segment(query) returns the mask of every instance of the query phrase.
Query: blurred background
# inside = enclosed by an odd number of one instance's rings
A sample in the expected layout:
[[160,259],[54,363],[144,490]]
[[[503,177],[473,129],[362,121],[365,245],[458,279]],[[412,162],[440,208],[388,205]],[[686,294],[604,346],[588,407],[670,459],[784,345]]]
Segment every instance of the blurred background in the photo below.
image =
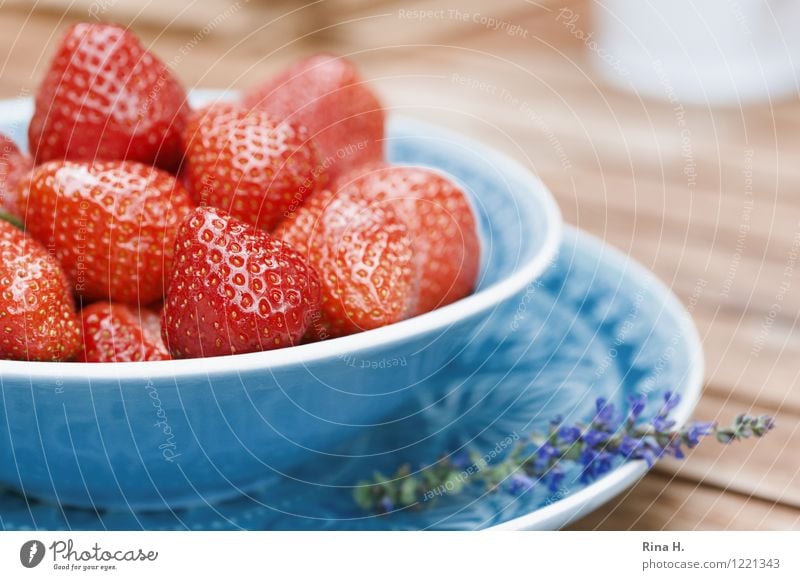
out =
[[638,0],[585,1],[471,0],[322,0],[306,3],[289,0],[190,1],[164,0],[0,0],[0,98],[32,96],[62,30],[74,21],[101,20],[129,25],[190,87],[248,88],[300,56],[322,49],[351,57],[377,89],[393,113],[414,116],[457,129],[507,153],[535,171],[555,194],[566,221],[598,236],[645,264],[673,289],[693,315],[703,339],[707,363],[705,391],[696,413],[697,419],[729,421],[736,412],[775,414],[779,428],[763,440],[725,448],[704,444],[683,463],[664,461],[630,491],[572,527],[576,529],[800,529],[800,331],[800,108],[795,60],[800,62],[799,35],[781,28],[798,22],[798,3],[790,0],[673,0],[669,3]]

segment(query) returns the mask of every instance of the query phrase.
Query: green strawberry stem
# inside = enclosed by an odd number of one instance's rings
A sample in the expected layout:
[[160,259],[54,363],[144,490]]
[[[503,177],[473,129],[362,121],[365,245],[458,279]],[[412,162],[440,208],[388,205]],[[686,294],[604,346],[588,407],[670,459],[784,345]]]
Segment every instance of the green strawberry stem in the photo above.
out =
[[21,230],[25,231],[24,223],[20,219],[16,217],[7,212],[0,210],[0,219],[7,222]]

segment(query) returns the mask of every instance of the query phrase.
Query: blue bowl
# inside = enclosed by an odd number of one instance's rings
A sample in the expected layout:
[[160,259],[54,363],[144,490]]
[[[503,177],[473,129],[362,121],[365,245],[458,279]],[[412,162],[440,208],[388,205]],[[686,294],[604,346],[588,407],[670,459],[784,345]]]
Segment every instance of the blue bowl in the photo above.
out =
[[[478,288],[473,295],[435,311],[390,326],[347,337],[274,351],[205,359],[113,364],[0,362],[0,482],[34,496],[76,506],[100,508],[166,509],[211,502],[241,494],[279,474],[291,475],[293,467],[336,453],[343,443],[375,425],[407,419],[402,403],[420,391],[448,383],[435,377],[464,346],[466,337],[489,322],[499,306],[522,294],[552,260],[561,235],[560,214],[547,189],[524,168],[477,143],[417,121],[392,118],[387,137],[388,156],[393,162],[423,165],[446,171],[468,190],[481,228],[482,264]],[[0,102],[0,130],[15,137],[21,143],[32,105],[26,100]]]

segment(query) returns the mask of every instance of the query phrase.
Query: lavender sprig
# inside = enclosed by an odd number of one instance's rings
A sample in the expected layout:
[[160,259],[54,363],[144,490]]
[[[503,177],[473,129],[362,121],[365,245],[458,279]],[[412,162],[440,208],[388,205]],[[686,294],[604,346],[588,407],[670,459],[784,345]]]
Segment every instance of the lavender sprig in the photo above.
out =
[[666,392],[655,416],[648,420],[642,419],[648,401],[645,395],[629,396],[627,412],[620,415],[614,405],[603,398],[596,399],[594,418],[588,423],[565,424],[559,417],[552,421],[546,433],[536,433],[509,446],[510,450],[502,459],[493,462],[477,452],[462,452],[443,457],[436,463],[413,473],[410,465],[404,465],[391,476],[376,473],[371,480],[359,482],[354,494],[356,502],[366,511],[382,514],[402,508],[419,509],[441,496],[460,493],[465,486],[481,484],[490,492],[501,490],[518,495],[540,484],[546,485],[551,492],[559,490],[566,476],[566,466],[580,465],[580,482],[588,483],[612,470],[618,460],[642,459],[650,466],[663,456],[684,457],[684,448],[693,449],[703,438],[713,434],[720,443],[725,444],[752,437],[761,437],[776,426],[770,416],[738,415],[731,426],[721,428],[716,422],[693,422],[675,430],[676,422],[668,417],[681,400],[679,394]]

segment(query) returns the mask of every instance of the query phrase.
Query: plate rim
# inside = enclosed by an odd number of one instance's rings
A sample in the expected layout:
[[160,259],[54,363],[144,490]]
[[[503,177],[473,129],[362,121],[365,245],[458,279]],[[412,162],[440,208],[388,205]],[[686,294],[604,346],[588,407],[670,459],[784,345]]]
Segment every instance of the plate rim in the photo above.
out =
[[[653,292],[663,298],[664,309],[675,320],[690,354],[688,370],[680,389],[675,389],[681,396],[681,402],[674,410],[672,416],[680,427],[684,425],[690,418],[701,396],[705,366],[701,337],[690,314],[671,289],[652,272],[636,260],[593,234],[580,230],[573,226],[564,224],[562,243],[573,242],[577,251],[587,251],[601,262],[634,279],[645,280]],[[514,531],[557,530],[594,511],[633,485],[650,470],[645,460],[633,460],[625,463],[591,484],[550,504],[504,522],[487,527],[484,531]]]

